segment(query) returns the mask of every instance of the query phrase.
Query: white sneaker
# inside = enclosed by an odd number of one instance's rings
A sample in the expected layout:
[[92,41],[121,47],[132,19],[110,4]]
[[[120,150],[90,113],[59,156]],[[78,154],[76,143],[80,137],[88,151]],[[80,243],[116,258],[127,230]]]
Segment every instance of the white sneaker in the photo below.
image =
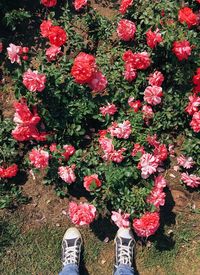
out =
[[74,264],[79,265],[80,261],[81,250],[82,242],[82,238],[80,233],[79,230],[74,227],[71,227],[65,232],[62,243],[62,262],[63,266],[67,265],[68,264]]
[[133,260],[134,254],[135,241],[133,235],[130,228],[120,228],[117,233],[115,239],[115,271],[119,265],[127,265],[131,267],[132,267]]

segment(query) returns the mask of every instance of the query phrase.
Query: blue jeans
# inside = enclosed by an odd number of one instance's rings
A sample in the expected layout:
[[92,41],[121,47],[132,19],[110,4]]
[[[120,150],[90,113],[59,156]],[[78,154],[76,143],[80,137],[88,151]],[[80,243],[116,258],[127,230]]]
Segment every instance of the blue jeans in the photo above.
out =
[[[67,264],[69,265],[65,265],[62,270],[59,274],[60,275],[79,275],[79,267],[77,265],[73,264]],[[126,265],[119,265],[119,266],[114,274],[115,275],[134,275],[134,269]]]

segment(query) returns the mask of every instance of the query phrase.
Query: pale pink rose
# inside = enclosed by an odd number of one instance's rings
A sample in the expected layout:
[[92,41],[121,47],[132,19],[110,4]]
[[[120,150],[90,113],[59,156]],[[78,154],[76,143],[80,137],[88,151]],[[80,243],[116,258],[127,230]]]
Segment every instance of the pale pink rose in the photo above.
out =
[[50,63],[50,61],[55,61],[57,58],[59,54],[60,56],[61,52],[61,47],[59,47],[52,45],[51,47],[46,50],[46,55],[47,59]]
[[108,128],[108,132],[112,135],[110,136],[114,137],[128,139],[131,133],[132,129],[130,121],[127,120],[122,123],[117,124],[119,123],[113,122],[112,125]]
[[58,173],[62,180],[69,184],[70,184],[76,181],[76,177],[74,173],[75,167],[75,165],[71,165],[73,166],[62,166],[58,168]]
[[20,56],[23,52],[22,48],[21,46],[17,46],[11,43],[10,42],[8,49],[7,47],[8,58],[10,59],[11,63],[14,63],[15,62],[19,64],[20,65],[21,65],[21,61]]
[[163,74],[159,71],[155,71],[154,73],[149,75],[148,79],[149,85],[154,86],[158,86],[159,88],[162,84],[164,80],[164,78]]
[[94,91],[96,92],[100,92],[104,90],[106,87],[108,82],[107,81],[106,77],[99,71],[98,71],[94,73],[88,83],[89,87]]
[[155,86],[149,86],[145,89],[144,94],[144,100],[148,103],[152,105],[156,105],[161,103],[161,97],[163,96],[162,89],[161,87]]
[[49,158],[49,154],[48,152],[43,150],[44,149],[38,148],[40,149],[32,149],[32,150],[29,154],[29,160],[30,162],[35,168],[42,169],[46,168],[48,166]]
[[78,206],[78,204],[74,202],[70,202],[69,205],[69,216],[72,222],[76,225],[88,225],[93,222],[96,216],[96,209],[93,205],[85,203],[80,203]]
[[190,175],[187,173],[182,173],[181,175],[181,179],[187,186],[192,188],[196,188],[200,186],[200,177],[193,174],[190,174]]
[[30,69],[23,74],[23,83],[28,90],[34,92],[38,91],[39,92],[43,91],[45,88],[46,78],[45,74],[39,74],[38,71],[33,71]]
[[166,195],[162,190],[162,189],[154,187],[151,192],[148,196],[146,201],[148,201],[146,202],[153,205],[157,208],[159,208],[159,207],[164,205],[165,203],[165,199]]
[[104,152],[111,153],[114,149],[114,147],[112,143],[112,139],[110,139],[106,137],[103,136],[99,138],[99,142],[101,147]]
[[141,169],[141,174],[142,178],[146,179],[152,174],[156,172],[158,167],[159,162],[157,158],[151,154],[147,153],[146,153],[141,156],[140,161],[138,165],[138,168]]
[[103,116],[106,116],[106,114],[113,115],[117,112],[117,106],[116,108],[115,104],[112,104],[108,103],[107,106],[100,107],[100,111]]
[[158,175],[154,180],[154,187],[158,189],[162,189],[166,187],[167,183],[165,179],[162,175]]
[[194,162],[192,158],[193,157],[186,157],[183,155],[179,155],[181,156],[177,157],[177,161],[179,165],[180,165],[184,168],[188,169],[192,168],[195,163]]
[[130,214],[126,213],[123,213],[123,215],[121,209],[119,209],[118,212],[112,211],[112,215],[111,218],[114,222],[119,228],[128,228],[130,227],[130,223],[129,218],[130,218]]

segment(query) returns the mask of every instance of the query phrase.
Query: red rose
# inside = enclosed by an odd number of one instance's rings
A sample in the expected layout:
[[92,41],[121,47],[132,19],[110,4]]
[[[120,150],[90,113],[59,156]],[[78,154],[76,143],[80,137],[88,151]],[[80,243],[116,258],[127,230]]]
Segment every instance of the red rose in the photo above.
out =
[[159,29],[155,29],[157,30],[154,32],[151,31],[151,29],[149,29],[146,34],[147,44],[151,49],[152,47],[152,49],[156,47],[157,45],[158,44],[163,41],[161,34],[159,33]]
[[190,28],[195,25],[197,25],[197,15],[193,13],[192,9],[188,8],[189,7],[185,7],[181,9],[180,9],[178,13],[178,19],[180,23],[185,23],[189,26],[187,27]]
[[0,178],[12,178],[12,177],[16,176],[16,175],[18,171],[18,166],[15,164],[12,165],[6,168],[0,167]]
[[122,0],[120,6],[119,11],[121,14],[125,14],[128,8],[133,4],[133,0]]
[[59,47],[65,44],[67,39],[67,35],[65,31],[65,30],[58,26],[52,26],[49,30],[48,37],[51,44],[52,45]]
[[123,60],[128,63],[131,63],[133,68],[136,69],[143,70],[147,69],[150,65],[151,64],[151,60],[148,53],[147,52],[135,53],[134,53],[130,50],[129,50],[125,52],[123,56]]
[[96,209],[93,205],[86,203],[80,203],[78,206],[78,204],[74,202],[70,202],[69,205],[69,216],[72,222],[77,225],[87,225],[91,223],[92,223],[95,218],[96,214]]
[[75,0],[74,3],[75,10],[80,10],[83,6],[87,5],[87,0]]
[[191,49],[190,42],[186,40],[182,41],[175,41],[173,44],[172,52],[174,53],[179,60],[180,61],[185,60],[183,59],[188,59],[188,58],[191,54]]
[[47,7],[53,7],[57,4],[57,0],[41,0],[41,4],[42,4]]
[[194,85],[200,86],[200,68],[198,68],[196,74],[193,78],[193,81]]
[[96,71],[96,64],[94,56],[81,52],[81,54],[80,52],[76,58],[75,58],[73,66],[71,70],[71,73],[77,83],[81,84],[85,84],[89,82],[92,76]]
[[101,182],[98,178],[98,175],[96,174],[92,174],[94,175],[86,176],[84,178],[84,186],[87,191],[92,191],[96,189],[97,188],[101,187],[102,183]]

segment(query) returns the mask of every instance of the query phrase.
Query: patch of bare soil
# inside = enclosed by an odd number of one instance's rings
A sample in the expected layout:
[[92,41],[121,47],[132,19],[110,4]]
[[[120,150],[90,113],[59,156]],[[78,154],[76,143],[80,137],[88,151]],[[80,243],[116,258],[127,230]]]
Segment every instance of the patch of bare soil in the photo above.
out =
[[3,86],[3,87],[0,91],[0,103],[3,117],[5,118],[9,118],[9,119],[13,118],[14,112],[15,112],[13,107],[13,103],[16,99],[15,98],[13,89],[12,85],[11,80],[6,80],[9,82]]
[[60,199],[56,194],[52,186],[45,186],[42,181],[42,175],[38,176],[38,174],[34,181],[30,175],[29,179],[23,187],[23,191],[31,200],[31,202],[22,206],[19,210],[22,213],[24,221],[23,230],[26,231],[31,228],[35,228],[43,226],[45,224],[53,224],[57,226],[66,225],[68,224],[68,220],[66,216],[61,212],[67,209],[68,205],[68,199]]
[[98,11],[99,14],[108,18],[108,19],[112,19],[115,16],[119,14],[118,10],[117,9],[119,1],[115,1],[115,3],[112,3],[112,1],[104,0],[91,0],[91,6],[92,6],[94,10]]

